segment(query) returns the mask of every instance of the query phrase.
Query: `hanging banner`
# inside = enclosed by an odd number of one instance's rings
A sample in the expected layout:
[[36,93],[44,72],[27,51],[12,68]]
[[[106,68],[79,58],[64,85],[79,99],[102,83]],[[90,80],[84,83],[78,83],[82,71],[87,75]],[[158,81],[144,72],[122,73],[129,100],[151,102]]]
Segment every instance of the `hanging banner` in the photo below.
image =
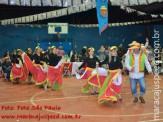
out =
[[34,15],[30,16],[30,22],[33,22],[33,16]]
[[52,15],[51,13],[52,18],[56,17],[56,11],[52,11]]
[[85,11],[85,5],[84,4],[80,6],[80,12]]
[[19,2],[19,0],[10,0],[10,5],[20,5]]
[[18,23],[21,23],[22,18],[20,16],[17,20]]
[[11,24],[14,24],[14,19],[11,19]]
[[62,11],[61,10],[57,10],[56,13],[56,17],[60,17],[62,15]]
[[15,18],[14,21],[16,23],[18,23],[18,18]]
[[73,7],[69,7],[68,10],[68,14],[72,14],[73,12]]
[[75,7],[74,8],[74,13],[78,13],[80,11],[79,6]]
[[138,0],[141,5],[147,5],[147,1],[145,0]]
[[135,5],[139,5],[137,0],[130,0],[130,5],[135,6]]
[[43,6],[52,6],[51,0],[42,0]]
[[68,15],[67,14],[67,8],[63,9],[62,10],[62,16]]
[[21,5],[24,6],[30,6],[31,4],[30,5],[30,0],[20,0]]
[[60,0],[52,0],[53,6],[62,6],[62,1]]
[[[59,17],[72,14],[89,10],[95,7],[94,2],[96,5],[96,2],[94,1],[106,3],[106,5],[98,5],[97,10],[97,14],[98,22],[100,22],[99,32],[101,35],[101,32],[105,30],[105,24],[107,29],[108,17],[108,11],[107,0],[83,0],[83,3],[88,3],[86,4],[82,4],[79,6],[73,7],[71,6],[67,8],[63,8],[58,10],[51,11],[38,14],[26,16],[17,18],[10,18],[10,21],[9,23],[7,19],[5,20],[0,20],[2,21],[1,23],[2,25],[7,24],[7,25],[10,24],[23,23],[36,21],[40,20],[44,20],[46,19]],[[157,18],[159,17],[163,18],[163,14],[159,14],[155,15],[155,14],[146,13],[139,11],[136,10],[126,6],[122,5],[120,8],[128,13],[132,13],[135,12],[139,15],[142,16],[149,15],[153,18]],[[28,6],[27,4],[28,4],[30,0],[20,0],[22,6],[22,4]],[[73,3],[75,3],[76,4],[82,2],[79,0]],[[141,0],[141,3],[144,4],[145,4],[145,1],[143,0]],[[0,0],[0,4],[2,1],[5,2],[5,0]],[[10,0],[10,2],[13,1],[18,1],[16,0]],[[69,0],[65,0],[65,2],[71,1]],[[117,0],[117,2],[121,2],[121,0]],[[50,0],[44,0],[47,2]],[[57,3],[60,3],[59,0],[58,1]],[[136,2],[137,2],[136,0],[132,0]],[[126,0],[123,2],[126,3]],[[92,1],[92,3],[89,2]],[[13,20],[12,22],[11,19]],[[140,0],[139,1],[140,2]]]
[[67,7],[72,6],[72,1],[70,0],[63,0],[63,7]]
[[3,4],[8,4],[8,0],[0,0],[0,3]]
[[34,21],[37,21],[38,17],[38,15],[34,15]]
[[41,6],[41,1],[39,0],[32,0],[31,4],[32,2],[32,6]]
[[52,18],[52,12],[47,12],[47,19]]
[[99,30],[100,36],[101,34],[108,26],[108,1],[106,0],[96,0],[96,7],[97,15],[99,26]]
[[22,23],[25,23],[26,21],[26,17],[22,17]]

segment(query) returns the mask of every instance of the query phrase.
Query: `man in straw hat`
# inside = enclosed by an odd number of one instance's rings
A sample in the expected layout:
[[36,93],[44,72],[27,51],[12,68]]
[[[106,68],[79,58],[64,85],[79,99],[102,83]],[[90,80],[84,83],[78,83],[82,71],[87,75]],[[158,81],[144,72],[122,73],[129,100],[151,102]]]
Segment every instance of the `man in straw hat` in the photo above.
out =
[[143,52],[139,51],[141,50],[141,47],[139,43],[135,43],[131,48],[128,48],[132,50],[132,52],[128,55],[126,56],[125,63],[126,67],[129,71],[130,83],[132,94],[135,98],[133,102],[136,103],[138,102],[137,87],[137,82],[139,83],[140,89],[140,95],[139,99],[141,100],[141,103],[145,103],[145,101],[143,97],[143,95],[144,95],[146,91],[146,87],[144,77],[144,71],[145,65],[149,73],[152,73],[152,70],[148,60],[146,56]]
[[[147,38],[146,37],[146,42],[144,47],[141,48],[142,52],[143,51],[148,47],[149,43],[149,39]],[[131,47],[137,43],[139,42],[136,41],[132,41],[132,43],[127,46]],[[126,56],[130,54],[132,51],[133,50],[129,48],[126,54],[125,53]]]

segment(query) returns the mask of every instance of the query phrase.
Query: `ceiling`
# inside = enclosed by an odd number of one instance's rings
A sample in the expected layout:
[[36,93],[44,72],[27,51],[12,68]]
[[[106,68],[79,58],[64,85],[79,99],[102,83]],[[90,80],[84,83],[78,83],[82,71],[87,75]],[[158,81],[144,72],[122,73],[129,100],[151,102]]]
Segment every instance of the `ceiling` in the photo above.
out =
[[[148,14],[145,16],[138,16],[138,14],[136,12],[132,13],[126,13],[126,11],[119,8],[121,7],[117,6],[111,6],[109,3],[109,23],[120,22],[139,21],[153,19],[150,15],[151,14],[163,14],[163,2],[159,2],[161,3],[155,3],[148,5],[144,5],[134,6],[130,7],[141,12],[149,13],[149,16]],[[40,7],[22,6],[16,6],[4,5],[0,5],[0,20],[7,19],[15,18],[24,16],[36,14],[46,12],[55,10],[63,8],[64,7],[50,7],[52,6],[44,7]],[[62,17],[45,20],[34,22],[30,23],[33,24],[46,24],[49,22],[67,22],[70,24],[97,24],[98,22],[97,23],[96,9],[91,9],[91,10],[83,12],[65,16]],[[162,24],[163,22],[163,21],[158,21],[160,22],[155,22],[152,24]]]

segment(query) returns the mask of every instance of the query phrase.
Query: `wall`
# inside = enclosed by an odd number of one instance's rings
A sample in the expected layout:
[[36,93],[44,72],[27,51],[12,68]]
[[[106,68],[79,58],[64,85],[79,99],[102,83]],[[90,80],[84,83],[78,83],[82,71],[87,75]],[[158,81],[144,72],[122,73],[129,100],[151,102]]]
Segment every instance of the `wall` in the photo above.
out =
[[[60,42],[61,46],[63,41],[66,41],[71,43],[73,48],[77,51],[81,51],[82,47],[85,46],[90,47],[94,47],[96,52],[96,54],[101,45],[110,45],[110,46],[114,45],[118,46],[122,43],[126,49],[128,44],[135,40],[139,42],[145,43],[145,26],[141,25],[135,25],[133,26],[128,26],[110,27],[99,36],[98,29],[99,28],[85,28],[69,27],[69,33],[65,35],[61,35],[61,39],[58,39],[56,35],[49,35],[48,32],[48,28],[45,26],[40,27],[22,26],[0,26],[0,55],[3,55],[6,50],[8,50],[12,51],[19,48],[24,50],[30,47],[30,48],[34,49],[40,42],[52,42],[56,41]],[[149,28],[158,27],[162,33],[163,27],[163,26],[152,26]]]

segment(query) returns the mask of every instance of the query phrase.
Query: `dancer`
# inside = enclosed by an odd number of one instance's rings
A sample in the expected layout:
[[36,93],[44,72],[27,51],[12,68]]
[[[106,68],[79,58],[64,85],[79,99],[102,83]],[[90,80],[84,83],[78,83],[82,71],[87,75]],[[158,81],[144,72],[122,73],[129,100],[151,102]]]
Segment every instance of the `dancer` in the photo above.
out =
[[15,78],[16,80],[16,82],[20,82],[27,81],[28,77],[28,69],[26,65],[23,61],[21,55],[23,51],[21,49],[17,49],[17,54],[14,60],[15,61],[10,74],[10,80],[13,81],[14,81]]
[[[29,47],[26,51],[27,56],[31,59],[30,60],[34,61],[33,60],[33,56],[31,47],[30,49]],[[32,75],[29,71],[29,73],[28,77],[29,75],[28,79],[28,83],[31,84],[32,84],[31,77],[32,79]]]
[[33,75],[32,77],[32,81],[35,81],[36,82],[35,85],[42,85],[46,82],[47,78],[47,74],[48,70],[47,66],[45,62],[41,61],[40,57],[41,53],[41,51],[40,47],[36,47],[35,49],[35,53],[33,57],[33,62],[32,62],[25,52],[22,54],[23,59],[29,70],[32,74]]
[[99,85],[100,84],[96,83],[92,80],[91,79],[93,78],[94,74],[97,74],[95,70],[96,66],[97,68],[99,63],[100,62],[98,58],[95,56],[94,55],[94,47],[93,49],[92,47],[88,49],[89,56],[85,58],[82,64],[78,69],[76,72],[79,73],[79,70],[87,64],[87,66],[86,70],[82,76],[78,76],[80,75],[76,74],[77,79],[86,79],[89,81],[84,86],[82,90],[84,93],[90,92],[89,91],[89,86],[90,88],[91,95],[99,94],[98,93],[97,88]]
[[[118,50],[116,46],[112,46],[111,49],[111,55],[108,55],[103,62],[100,63],[100,67],[103,64],[108,64],[109,66],[109,70],[105,72],[108,72],[108,74],[104,81],[99,93],[98,100],[98,101],[100,104],[107,101],[113,101],[115,104],[117,100],[118,102],[118,97],[121,102],[122,100],[121,96],[120,92],[121,94],[122,80],[122,76],[121,72],[123,67],[120,59],[117,55],[117,50]],[[102,82],[101,80],[100,82]]]
[[133,45],[134,46],[129,49],[132,49],[132,53],[130,53],[130,54],[126,56],[125,63],[126,67],[129,71],[130,82],[130,86],[131,88],[132,94],[135,98],[133,102],[136,103],[138,102],[137,87],[137,82],[139,83],[140,89],[140,95],[139,99],[141,100],[141,103],[145,103],[145,101],[143,97],[143,95],[144,95],[146,91],[146,87],[144,77],[144,73],[145,65],[149,73],[152,73],[152,70],[148,60],[146,56],[141,50],[140,44],[138,43],[137,43]]
[[26,52],[26,53],[31,60],[33,61],[32,49],[30,48],[28,48]]
[[36,83],[36,85],[43,85],[47,80],[47,76],[48,68],[46,62],[44,62],[44,59],[41,59],[41,48],[40,47],[36,47],[35,49],[35,53],[33,57],[34,68],[33,69],[33,79]]
[[62,83],[62,77],[63,63],[63,59],[62,61],[63,56],[58,56],[57,54],[57,50],[55,46],[52,46],[51,48],[51,52],[49,56],[49,60],[48,73],[47,77],[48,77],[47,83],[45,84],[44,89],[47,90],[47,85],[48,87],[49,82],[52,83],[51,89],[53,90],[57,90],[61,89]]

